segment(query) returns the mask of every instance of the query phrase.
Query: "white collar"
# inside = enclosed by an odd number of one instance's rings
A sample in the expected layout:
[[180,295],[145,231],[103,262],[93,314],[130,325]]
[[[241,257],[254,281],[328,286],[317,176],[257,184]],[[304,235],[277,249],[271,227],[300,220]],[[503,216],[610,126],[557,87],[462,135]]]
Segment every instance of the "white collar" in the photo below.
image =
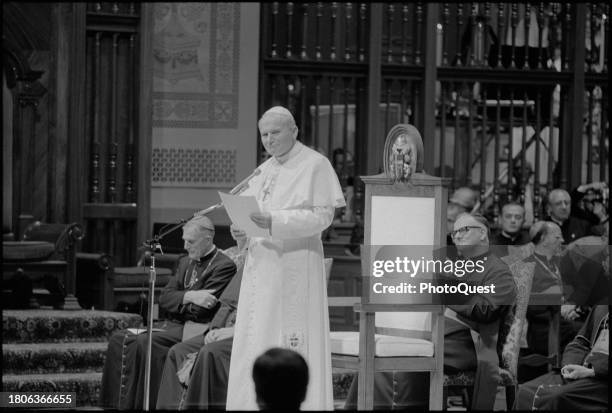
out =
[[274,158],[278,163],[283,164],[291,158],[293,158],[300,151],[302,146],[303,146],[300,142],[296,140],[290,150],[284,154],[277,157],[275,156]]

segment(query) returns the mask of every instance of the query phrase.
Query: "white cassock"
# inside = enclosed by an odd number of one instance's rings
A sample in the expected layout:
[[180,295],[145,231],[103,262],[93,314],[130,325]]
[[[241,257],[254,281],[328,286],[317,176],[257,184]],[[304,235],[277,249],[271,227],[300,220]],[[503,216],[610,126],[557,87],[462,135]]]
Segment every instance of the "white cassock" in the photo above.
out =
[[252,374],[252,367],[255,359],[269,348],[280,347],[292,349],[300,353],[308,363],[310,377],[306,399],[302,405],[303,410],[333,410],[332,381],[327,291],[321,232],[331,224],[335,209],[346,204],[335,172],[327,158],[297,141],[291,151],[279,161],[271,157],[259,167],[261,173],[250,181],[249,188],[241,195],[254,195],[262,211],[270,212],[272,219],[271,236],[266,238],[254,237],[249,240],[248,249],[240,291],[230,365],[227,404],[227,410],[258,410]]

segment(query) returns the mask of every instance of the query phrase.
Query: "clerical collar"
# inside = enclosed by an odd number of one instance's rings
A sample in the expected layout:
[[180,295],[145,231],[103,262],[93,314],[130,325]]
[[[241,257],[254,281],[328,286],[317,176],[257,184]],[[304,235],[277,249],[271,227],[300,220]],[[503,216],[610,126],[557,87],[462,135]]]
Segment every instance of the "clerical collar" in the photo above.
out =
[[197,260],[199,263],[202,263],[209,259],[213,256],[216,251],[216,246],[214,245],[212,245],[210,249],[202,256]]
[[503,237],[508,239],[513,242],[520,236],[520,231],[514,236],[511,235],[507,233],[503,230],[502,230],[501,234]]
[[556,219],[551,216],[550,215],[550,220],[559,225],[559,227],[562,227],[565,221],[560,221]]
[[466,260],[467,259],[473,261],[481,260],[482,259],[492,253],[487,248],[487,250],[474,255],[468,254],[464,255],[460,253],[458,259],[462,260]]
[[492,254],[490,250],[486,250],[486,251],[473,257],[470,257],[470,260],[475,261],[482,260],[489,255]]
[[273,157],[281,164],[283,164],[288,160],[296,155],[300,151],[302,146],[303,146],[300,142],[296,140],[294,144],[290,150],[286,153],[277,157]]

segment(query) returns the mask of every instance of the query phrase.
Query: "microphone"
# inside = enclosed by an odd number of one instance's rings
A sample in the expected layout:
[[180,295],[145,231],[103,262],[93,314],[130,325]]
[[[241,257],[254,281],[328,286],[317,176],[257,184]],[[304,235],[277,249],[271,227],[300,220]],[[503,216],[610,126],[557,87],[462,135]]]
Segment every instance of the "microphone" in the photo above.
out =
[[[261,170],[257,167],[250,175],[243,180],[237,185],[229,192],[232,195],[237,195],[241,193],[248,188],[248,184],[251,179],[257,175],[261,174]],[[219,203],[203,210],[198,211],[194,213],[193,217],[206,215],[211,212],[215,210],[223,207],[223,203]]]
[[230,191],[230,194],[235,195],[236,195],[242,192],[248,188],[248,183],[251,179],[260,174],[261,174],[261,170],[257,167],[252,173],[237,185]]

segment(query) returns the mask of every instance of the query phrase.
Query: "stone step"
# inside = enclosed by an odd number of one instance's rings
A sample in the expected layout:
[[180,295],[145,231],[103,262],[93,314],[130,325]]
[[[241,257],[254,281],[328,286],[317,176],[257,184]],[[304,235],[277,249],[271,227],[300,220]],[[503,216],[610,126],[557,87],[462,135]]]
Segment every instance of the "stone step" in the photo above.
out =
[[101,386],[102,373],[98,372],[84,372],[80,373],[46,374],[11,375],[3,375],[2,380],[2,391],[7,392],[72,392],[76,393],[76,404],[77,408],[91,406],[98,406]]
[[[95,407],[99,405],[99,400],[102,377],[102,372],[82,372],[80,373],[46,374],[24,374],[18,375],[8,374],[4,374],[2,380],[2,391],[25,392],[75,392],[77,395],[77,407]],[[352,373],[334,371],[333,378],[334,402],[335,408],[340,409],[343,407],[345,398],[352,379]]]
[[4,374],[43,374],[94,371],[101,372],[103,368],[108,342],[69,342],[65,343],[39,343],[5,344],[2,349]]
[[3,310],[2,314],[3,322],[3,344],[13,343],[72,342],[92,342],[107,341],[114,332],[122,329],[141,326],[142,322],[142,316],[135,314],[93,310],[80,310],[76,311],[46,309],[26,310]]

